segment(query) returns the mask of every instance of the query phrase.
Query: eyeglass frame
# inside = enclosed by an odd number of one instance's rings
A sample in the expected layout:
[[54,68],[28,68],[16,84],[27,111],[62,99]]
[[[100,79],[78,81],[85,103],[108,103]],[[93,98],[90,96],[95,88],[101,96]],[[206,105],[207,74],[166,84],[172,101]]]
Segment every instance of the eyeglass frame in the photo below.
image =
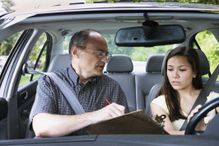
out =
[[106,57],[108,60],[108,58],[112,56],[111,55],[107,50],[106,52],[101,50],[95,50],[83,49],[84,52],[90,53],[94,55],[98,58],[101,59]]

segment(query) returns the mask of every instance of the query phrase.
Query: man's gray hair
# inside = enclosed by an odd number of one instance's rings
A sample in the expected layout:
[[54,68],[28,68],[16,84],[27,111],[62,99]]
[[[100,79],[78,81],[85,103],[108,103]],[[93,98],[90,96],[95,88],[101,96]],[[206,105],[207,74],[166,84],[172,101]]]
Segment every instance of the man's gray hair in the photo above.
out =
[[99,33],[99,32],[93,29],[85,29],[80,31],[79,31],[74,34],[71,39],[69,45],[69,54],[71,54],[71,50],[73,46],[75,46],[81,49],[85,49],[87,44],[88,39],[91,32],[95,32]]

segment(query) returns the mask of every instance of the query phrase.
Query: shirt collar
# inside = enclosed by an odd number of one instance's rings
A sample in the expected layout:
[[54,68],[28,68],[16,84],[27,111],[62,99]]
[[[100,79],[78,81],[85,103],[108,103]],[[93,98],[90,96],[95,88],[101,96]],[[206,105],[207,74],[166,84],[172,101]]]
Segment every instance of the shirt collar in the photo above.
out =
[[78,85],[79,83],[79,77],[77,73],[75,71],[71,64],[70,64],[67,69],[68,75],[75,85]]
[[[74,83],[76,85],[80,84],[81,85],[78,74],[76,73],[74,68],[73,68],[71,64],[70,64],[67,69],[68,71],[68,75],[70,78]],[[94,77],[85,84],[90,83],[92,84],[97,83],[97,79],[100,77]]]

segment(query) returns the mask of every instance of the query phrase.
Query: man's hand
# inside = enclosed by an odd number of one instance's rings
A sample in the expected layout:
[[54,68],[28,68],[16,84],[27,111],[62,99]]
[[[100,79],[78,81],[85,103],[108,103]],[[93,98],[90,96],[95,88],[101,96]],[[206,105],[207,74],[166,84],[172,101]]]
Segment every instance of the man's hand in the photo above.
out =
[[97,111],[92,112],[88,118],[92,121],[92,125],[93,124],[103,121],[107,120],[120,116],[124,115],[125,111],[125,107],[121,105],[114,103],[112,103],[103,108]]
[[33,121],[33,128],[36,136],[40,137],[44,137],[61,136],[67,135],[73,132],[83,128],[89,125],[93,124],[110,119],[123,115],[125,110],[125,107],[117,104],[115,103],[111,103],[111,104],[97,111],[82,114],[74,115],[61,115],[45,113],[41,113],[34,116]]

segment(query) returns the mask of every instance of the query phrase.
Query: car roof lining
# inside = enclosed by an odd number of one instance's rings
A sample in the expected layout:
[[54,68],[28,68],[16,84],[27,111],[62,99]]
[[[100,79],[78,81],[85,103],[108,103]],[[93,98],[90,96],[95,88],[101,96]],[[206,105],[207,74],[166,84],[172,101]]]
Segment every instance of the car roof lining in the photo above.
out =
[[[87,14],[75,14],[69,13],[64,15],[59,14],[49,15],[37,15],[29,18],[9,27],[5,29],[1,30],[1,34],[5,34],[0,36],[0,40],[2,40],[11,34],[18,31],[28,29],[42,29],[54,35],[62,33],[64,35],[70,35],[79,30],[83,29],[88,28],[88,23],[90,27],[97,30],[103,33],[108,33],[115,34],[119,28],[126,27],[141,26],[144,21],[144,12],[136,12],[124,13],[109,13]],[[156,21],[161,24],[178,24],[183,26],[186,32],[187,36],[192,33],[197,32],[208,29],[218,29],[219,27],[218,22],[219,16],[215,14],[197,13],[192,13],[173,12],[175,13],[169,12],[153,12],[149,11],[151,12],[147,12],[147,17],[151,20]]]
[[[107,28],[111,28],[114,29],[117,27],[119,28],[129,26],[137,26],[141,25],[145,21],[143,12],[139,12],[141,13],[130,13],[126,14],[122,13],[100,13],[93,15],[95,14],[75,14],[57,15],[59,14],[52,16],[53,15],[43,16],[35,16],[27,19],[19,23],[23,25],[28,25],[34,27],[39,27],[58,30],[63,29],[63,26],[65,26],[65,29],[72,30],[79,30],[84,28],[88,28],[86,23],[89,23],[92,28],[99,30],[110,30]],[[159,22],[161,24],[178,24],[182,25],[186,28],[192,29],[197,27],[197,25],[192,24],[194,23],[201,22],[199,26],[205,25],[204,26],[205,28],[218,27],[216,21],[218,21],[219,17],[219,16],[215,14],[195,13],[187,13],[177,12],[173,13],[169,12],[147,12],[147,17],[151,20]],[[208,23],[204,22],[203,20],[207,21]],[[70,20],[73,23],[69,23]],[[98,24],[101,22],[103,24]],[[113,25],[108,23],[113,23]],[[86,24],[84,26],[83,23],[85,23]],[[211,25],[209,25],[209,21]]]
[[132,11],[134,12],[121,13],[109,12],[107,13],[101,12],[94,14],[73,13],[48,15],[36,15],[26,19],[22,21],[23,23],[28,22],[34,23],[35,22],[56,22],[57,20],[61,21],[78,20],[82,21],[83,20],[100,20],[105,21],[103,20],[109,21],[107,20],[124,21],[134,21],[138,20],[140,21],[144,21],[145,15],[151,20],[168,20],[179,19],[186,20],[205,19],[206,21],[213,20],[218,20],[219,16],[218,14],[206,13],[200,13],[176,12],[167,12],[159,11],[155,12],[149,11],[150,12],[144,11],[146,12],[139,11],[141,12]]

